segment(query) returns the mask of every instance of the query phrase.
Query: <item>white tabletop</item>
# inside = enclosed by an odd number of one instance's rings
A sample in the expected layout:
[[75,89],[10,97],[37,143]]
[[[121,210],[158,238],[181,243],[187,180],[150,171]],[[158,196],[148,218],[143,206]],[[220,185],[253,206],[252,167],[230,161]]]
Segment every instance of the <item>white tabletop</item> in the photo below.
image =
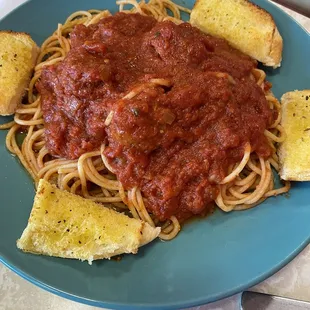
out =
[[[70,310],[99,310],[99,309],[67,300],[52,294],[37,287],[16,275],[5,266],[0,264],[0,310],[39,310],[43,309],[50,310],[57,310],[61,309]],[[251,289],[253,290],[307,301],[310,301],[310,246],[309,246],[283,269],[273,276]],[[238,295],[208,305],[192,308],[196,310],[239,310],[239,296]],[[26,0],[0,0],[0,19],[17,6]],[[310,19],[302,16],[287,9],[284,9],[296,19],[310,32]]]

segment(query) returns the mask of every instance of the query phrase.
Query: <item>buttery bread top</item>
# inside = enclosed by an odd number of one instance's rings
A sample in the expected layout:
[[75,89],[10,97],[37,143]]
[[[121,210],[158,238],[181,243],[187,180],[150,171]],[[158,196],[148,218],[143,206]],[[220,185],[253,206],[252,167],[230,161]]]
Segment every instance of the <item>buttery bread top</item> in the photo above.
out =
[[199,28],[204,32],[212,35],[226,39],[232,46],[236,48],[267,66],[271,66],[275,68],[281,66],[283,42],[272,16],[266,11],[247,0],[197,0],[190,16],[190,23]]
[[299,91],[289,92],[283,95],[281,100],[282,106],[282,119],[281,123],[285,130],[287,136],[284,142],[280,146],[278,151],[280,163],[280,175],[283,180],[304,181],[310,181],[310,90]]
[[137,253],[139,247],[155,239],[160,234],[160,228],[153,228],[149,224],[114,211],[92,201],[59,189],[45,180],[41,179],[39,183],[33,206],[28,224],[21,237],[17,242],[17,247],[26,252],[66,258],[70,258],[86,260],[91,264],[93,260],[107,258],[124,253]]
[[0,111],[0,115],[9,115],[14,113],[21,101],[24,95],[29,83],[33,69],[35,65],[37,57],[39,53],[39,49],[35,43],[28,34],[8,31],[0,31]]

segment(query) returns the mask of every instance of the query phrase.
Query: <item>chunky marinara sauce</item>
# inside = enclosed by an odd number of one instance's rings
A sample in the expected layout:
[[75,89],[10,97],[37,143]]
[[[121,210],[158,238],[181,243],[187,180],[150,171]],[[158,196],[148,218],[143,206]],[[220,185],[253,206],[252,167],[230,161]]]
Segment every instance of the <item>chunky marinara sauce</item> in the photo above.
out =
[[[205,213],[218,194],[218,184],[227,174],[228,166],[241,160],[246,142],[250,142],[253,151],[266,158],[272,153],[263,132],[273,122],[275,115],[269,108],[263,92],[251,76],[251,70],[257,66],[254,61],[231,47],[223,40],[204,34],[187,23],[176,25],[170,21],[158,22],[153,18],[136,14],[118,13],[114,16],[103,19],[97,24],[88,27],[77,25],[71,35],[72,49],[61,63],[45,68],[37,88],[41,95],[47,147],[53,155],[75,160],[85,152],[99,149],[102,142],[106,144],[105,155],[120,181],[127,190],[137,185],[142,190],[148,210],[163,221],[175,214],[179,220]],[[155,78],[169,79],[171,86],[153,86],[146,83]],[[144,84],[143,90],[132,99],[121,99],[132,90]],[[105,127],[104,123],[110,111],[115,111],[110,125]]]

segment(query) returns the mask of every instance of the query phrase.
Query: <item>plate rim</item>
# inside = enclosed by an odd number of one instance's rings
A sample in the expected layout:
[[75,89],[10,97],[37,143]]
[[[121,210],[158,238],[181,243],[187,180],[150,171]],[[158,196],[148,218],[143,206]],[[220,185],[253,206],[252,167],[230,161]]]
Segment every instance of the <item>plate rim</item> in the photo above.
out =
[[[48,292],[66,299],[83,304],[101,308],[118,309],[168,309],[174,309],[187,308],[204,305],[224,299],[243,292],[268,278],[276,273],[290,262],[310,244],[310,233],[309,236],[297,247],[276,265],[271,268],[267,271],[264,271],[258,276],[241,285],[229,290],[224,293],[222,292],[204,297],[192,299],[188,301],[150,304],[142,303],[137,303],[109,302],[101,301],[75,295],[52,286],[37,279],[8,261],[1,255],[3,255],[0,250],[0,262],[10,270],[27,281]],[[308,37],[310,40],[310,32],[297,20],[270,0],[261,0],[274,8],[281,14],[283,14],[299,27]],[[35,0],[25,0],[24,2],[19,4],[0,19],[0,22],[17,11],[28,3]],[[240,304],[241,306],[241,299],[239,299]],[[31,256],[35,254],[27,254]]]
[[[101,308],[105,308],[118,310],[129,309],[152,309],[156,310],[161,309],[167,309],[167,310],[188,308],[200,306],[221,300],[243,292],[268,278],[280,270],[290,262],[310,244],[310,234],[309,237],[304,241],[276,266],[245,283],[224,293],[215,294],[207,298],[203,297],[199,299],[191,300],[185,303],[183,302],[159,303],[151,305],[152,304],[138,303],[132,303],[128,304],[120,302],[107,302],[90,299],[72,294],[61,290],[47,284],[35,278],[18,268],[17,268],[0,256],[0,262],[12,271],[27,281],[57,296],[87,305]],[[35,254],[27,254],[31,256]]]

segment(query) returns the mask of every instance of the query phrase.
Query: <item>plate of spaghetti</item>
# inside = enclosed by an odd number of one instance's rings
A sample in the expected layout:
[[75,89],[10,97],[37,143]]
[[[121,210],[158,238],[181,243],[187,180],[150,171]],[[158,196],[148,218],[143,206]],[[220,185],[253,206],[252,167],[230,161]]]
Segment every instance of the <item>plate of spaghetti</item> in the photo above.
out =
[[[249,288],[277,271],[302,250],[310,240],[310,205],[308,199],[309,183],[289,184],[278,179],[279,161],[276,150],[286,136],[281,124],[281,106],[278,100],[286,91],[308,88],[310,67],[307,54],[310,49],[310,37],[300,26],[268,1],[258,0],[254,2],[271,13],[283,38],[284,44],[282,65],[277,70],[257,65],[256,61],[232,47],[226,41],[204,33],[187,23],[194,1],[151,0],[146,3],[132,0],[108,1],[53,1],[31,0],[15,10],[0,22],[0,28],[28,32],[41,48],[26,97],[12,119],[2,118],[0,127],[1,193],[0,224],[2,237],[0,253],[2,261],[20,275],[49,291],[74,300],[97,306],[113,308],[130,307],[183,308],[215,301]],[[92,266],[71,260],[23,254],[14,245],[22,231],[31,209],[35,186],[43,178],[63,190],[76,194],[143,221],[154,227],[161,227],[160,239],[141,249],[136,256],[125,255],[120,261],[95,261]]]

